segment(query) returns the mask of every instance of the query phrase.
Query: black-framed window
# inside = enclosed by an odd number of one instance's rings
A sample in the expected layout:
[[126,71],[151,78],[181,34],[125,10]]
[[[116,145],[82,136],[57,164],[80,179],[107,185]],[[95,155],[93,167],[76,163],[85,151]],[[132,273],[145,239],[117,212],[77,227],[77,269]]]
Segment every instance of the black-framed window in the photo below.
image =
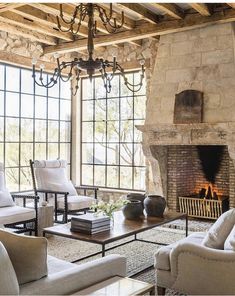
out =
[[[86,185],[95,185],[100,187],[133,190],[145,190],[145,160],[141,146],[141,134],[134,125],[143,124],[145,116],[146,94],[145,80],[141,91],[134,93],[128,90],[124,84],[123,79],[120,75],[115,75],[112,81],[112,90],[110,94],[105,91],[101,77],[94,78],[91,83],[88,78],[83,78],[81,84],[81,117],[82,121],[81,128],[81,184]],[[139,72],[133,72],[128,74],[128,80],[135,83],[139,80]]]
[[[5,64],[0,64],[0,161],[4,163],[5,167],[6,179],[7,186],[10,191],[22,191],[32,189],[32,180],[29,165],[29,159],[55,159],[59,157],[67,160],[69,164],[68,170],[70,166],[71,132],[71,92],[69,83],[59,82],[57,85],[50,89],[39,87],[33,83],[32,75],[32,71],[27,69],[12,66]],[[45,79],[50,79],[50,75],[45,73]]]

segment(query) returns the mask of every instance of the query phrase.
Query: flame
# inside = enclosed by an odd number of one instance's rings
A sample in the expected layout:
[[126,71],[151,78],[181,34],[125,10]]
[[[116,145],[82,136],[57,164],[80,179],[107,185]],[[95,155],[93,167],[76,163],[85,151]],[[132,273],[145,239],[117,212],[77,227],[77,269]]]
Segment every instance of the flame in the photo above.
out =
[[213,187],[212,183],[209,183],[209,186],[208,184],[206,188],[205,186],[206,189],[205,198],[208,194],[210,189],[211,191],[211,197],[214,198],[215,192],[214,188]]

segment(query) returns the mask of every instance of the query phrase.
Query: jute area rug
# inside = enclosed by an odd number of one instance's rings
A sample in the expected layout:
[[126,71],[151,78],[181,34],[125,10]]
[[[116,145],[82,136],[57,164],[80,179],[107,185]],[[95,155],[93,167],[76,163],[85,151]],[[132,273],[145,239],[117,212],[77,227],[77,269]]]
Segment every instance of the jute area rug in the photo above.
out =
[[[150,283],[155,283],[155,277],[154,269],[151,268],[144,272],[139,271],[148,267],[154,263],[154,254],[161,245],[152,244],[138,241],[135,241],[128,244],[116,248],[107,252],[106,254],[120,254],[127,257],[127,275],[130,276],[134,273],[140,272],[137,276],[132,277]],[[101,250],[101,246],[85,242],[54,236],[48,237],[48,254],[70,262],[77,259],[91,254]],[[142,238],[146,240],[167,244],[172,243],[185,237],[185,230],[179,229],[174,229],[166,227],[157,227],[138,235],[138,238]],[[131,240],[134,237],[130,237],[108,245],[107,248],[111,246],[117,245],[125,241]],[[81,264],[87,261],[90,261],[100,257],[102,255],[98,255],[79,262],[76,264]],[[167,290],[167,295],[179,295],[173,291]]]

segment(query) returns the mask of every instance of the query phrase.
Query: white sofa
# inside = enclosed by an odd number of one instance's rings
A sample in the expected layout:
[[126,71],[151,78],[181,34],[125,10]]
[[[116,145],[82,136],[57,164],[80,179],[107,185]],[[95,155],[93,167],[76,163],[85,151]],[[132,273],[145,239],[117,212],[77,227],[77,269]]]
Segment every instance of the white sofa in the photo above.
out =
[[[45,238],[38,238],[14,235],[0,229],[0,295],[69,295],[85,288],[114,276],[126,277],[126,258],[119,255],[110,255],[84,264],[78,265],[61,260],[51,256],[46,256],[46,246],[47,242]],[[38,279],[32,281],[33,277]],[[23,256],[25,252],[28,256]],[[18,238],[19,243],[15,242]],[[43,271],[46,275],[42,276]],[[26,252],[23,251],[26,247]]]
[[235,282],[234,278],[235,272],[235,252],[209,248],[201,244],[207,233],[199,233],[194,233],[183,239],[177,242],[159,249],[155,255],[156,282],[158,289],[158,295],[163,295],[166,287],[185,294],[194,295],[235,295]]

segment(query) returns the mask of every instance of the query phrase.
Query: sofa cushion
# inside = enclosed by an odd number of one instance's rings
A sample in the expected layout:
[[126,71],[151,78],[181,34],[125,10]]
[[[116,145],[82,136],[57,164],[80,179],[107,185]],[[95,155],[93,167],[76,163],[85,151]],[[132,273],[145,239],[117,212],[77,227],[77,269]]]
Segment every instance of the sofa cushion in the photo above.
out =
[[224,249],[224,245],[225,241],[235,224],[235,209],[232,209],[222,214],[212,226],[207,233],[202,243],[205,246],[210,248],[219,249]]
[[34,209],[30,208],[26,208],[18,206],[12,206],[8,207],[4,207],[0,208],[0,224],[6,225],[7,224],[17,223],[17,222],[30,220],[35,218],[36,217],[36,213]]
[[3,207],[14,206],[15,204],[10,193],[9,193],[8,189],[2,189],[4,190],[0,190],[0,207]]
[[205,236],[205,233],[200,232],[196,232],[178,241],[166,246],[159,248],[155,254],[155,268],[159,269],[160,270],[164,270],[168,271],[171,270],[170,261],[170,254],[173,248],[174,248],[178,245],[179,241],[180,243],[184,242],[188,242],[197,244],[201,244],[201,243]]
[[0,243],[0,295],[18,295],[19,293],[19,286],[15,271],[12,265],[11,261],[5,248],[1,242]]
[[[92,197],[79,195],[80,196],[68,196],[68,210],[77,210],[87,208],[89,208],[95,200]],[[64,198],[58,198],[57,205],[58,209],[64,209]]]
[[40,279],[41,278],[47,275],[47,239],[40,237],[32,237],[14,234],[4,230],[0,230],[0,240],[5,247],[8,253],[16,273],[19,284],[21,284]]
[[235,251],[235,225],[225,241],[224,246],[224,250]]

